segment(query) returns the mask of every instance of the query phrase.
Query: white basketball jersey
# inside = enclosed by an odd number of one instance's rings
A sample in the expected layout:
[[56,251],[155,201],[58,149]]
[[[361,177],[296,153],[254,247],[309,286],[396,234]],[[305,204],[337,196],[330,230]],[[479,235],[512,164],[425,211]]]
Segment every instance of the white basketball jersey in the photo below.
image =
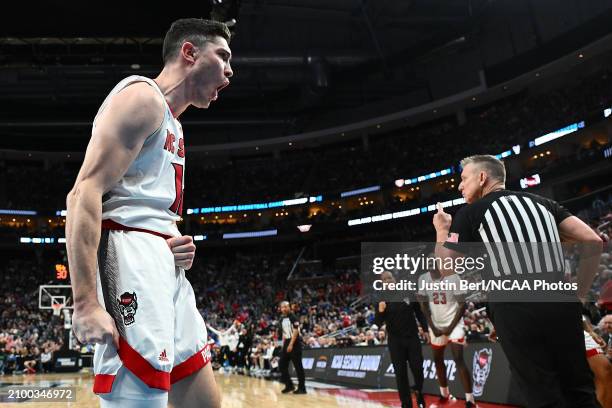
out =
[[[122,178],[103,196],[102,219],[113,221],[127,227],[143,229],[173,236],[180,236],[176,223],[182,214],[185,159],[185,151],[182,127],[179,121],[175,119],[160,89],[152,79],[141,76],[130,76],[118,83],[109,94],[99,109],[96,119],[109,102],[110,98],[131,84],[138,82],[146,82],[158,92],[164,102],[164,118],[159,128],[147,138],[138,155]],[[95,118],[93,127],[97,126]]]
[[[457,296],[464,294],[459,288],[460,277],[454,273],[453,275],[442,277],[435,282],[442,282],[455,283],[457,290],[419,290],[419,295],[428,297],[432,321],[438,328],[445,327],[451,324],[454,317],[459,307]],[[429,272],[420,276],[419,280],[418,287],[422,288],[423,283],[431,284],[434,280]]]

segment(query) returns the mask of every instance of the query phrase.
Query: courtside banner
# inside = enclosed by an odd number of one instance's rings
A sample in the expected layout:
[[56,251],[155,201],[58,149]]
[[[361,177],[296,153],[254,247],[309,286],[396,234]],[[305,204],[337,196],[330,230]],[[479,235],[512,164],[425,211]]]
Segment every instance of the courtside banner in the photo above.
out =
[[514,243],[461,243],[458,236],[451,234],[445,243],[407,242],[361,243],[361,279],[363,283],[363,295],[369,295],[374,302],[418,301],[427,298],[435,302],[437,298],[450,295],[474,302],[578,302],[578,296],[598,296],[597,288],[606,287],[611,279],[610,275],[601,273],[599,267],[603,249],[601,243],[589,243],[571,244],[555,242],[535,243],[524,242]]
[[[303,350],[303,360],[306,377],[319,381],[345,384],[362,388],[384,388],[397,389],[395,373],[386,345],[377,347],[358,347],[307,349]],[[479,401],[506,404],[524,405],[517,384],[513,381],[507,359],[499,344],[486,342],[468,344],[464,351],[464,357],[472,379],[474,396]],[[439,395],[439,388],[430,345],[423,345],[423,353],[424,393]],[[447,351],[445,358],[449,388],[452,394],[460,398],[464,398],[464,393],[455,364],[449,351]],[[415,384],[409,369],[410,383]],[[291,374],[295,375],[292,365]],[[330,364],[335,360],[335,364]]]
[[[345,383],[368,387],[380,388],[380,384],[383,362],[386,352],[386,347],[347,347],[345,348],[332,348],[304,349],[303,354],[302,361],[305,372],[304,376],[336,383]],[[290,373],[295,374],[292,364]]]

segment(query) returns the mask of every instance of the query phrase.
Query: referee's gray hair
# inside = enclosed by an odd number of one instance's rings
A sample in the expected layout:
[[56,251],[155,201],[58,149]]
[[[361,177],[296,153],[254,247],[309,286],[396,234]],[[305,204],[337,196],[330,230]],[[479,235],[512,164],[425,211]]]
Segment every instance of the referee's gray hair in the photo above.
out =
[[505,184],[506,178],[506,171],[504,163],[502,161],[491,155],[475,155],[464,158],[460,163],[461,167],[464,168],[469,164],[473,164],[484,170],[490,177]]
[[289,306],[289,302],[287,301],[281,301],[279,305],[280,306],[286,305],[285,304]]

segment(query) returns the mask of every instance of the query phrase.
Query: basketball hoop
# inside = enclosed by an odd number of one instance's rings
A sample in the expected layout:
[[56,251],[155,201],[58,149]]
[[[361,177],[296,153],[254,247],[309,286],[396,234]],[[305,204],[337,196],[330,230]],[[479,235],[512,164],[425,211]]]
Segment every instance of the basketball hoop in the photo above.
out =
[[64,304],[62,303],[52,303],[51,308],[52,306],[53,311],[53,315],[59,317],[61,313],[61,311],[64,306]]

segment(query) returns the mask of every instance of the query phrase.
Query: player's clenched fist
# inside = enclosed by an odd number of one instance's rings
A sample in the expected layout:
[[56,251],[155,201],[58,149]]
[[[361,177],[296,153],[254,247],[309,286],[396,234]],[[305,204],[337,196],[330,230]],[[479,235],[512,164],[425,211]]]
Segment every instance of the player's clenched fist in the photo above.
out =
[[119,349],[119,335],[114,321],[110,314],[98,304],[94,305],[81,307],[75,307],[72,321],[74,334],[81,343],[106,343],[112,340],[116,348]]
[[195,255],[196,246],[193,242],[193,238],[190,236],[184,235],[186,236],[175,237],[168,239],[167,242],[174,256],[175,264],[176,265],[188,271],[192,266]]

